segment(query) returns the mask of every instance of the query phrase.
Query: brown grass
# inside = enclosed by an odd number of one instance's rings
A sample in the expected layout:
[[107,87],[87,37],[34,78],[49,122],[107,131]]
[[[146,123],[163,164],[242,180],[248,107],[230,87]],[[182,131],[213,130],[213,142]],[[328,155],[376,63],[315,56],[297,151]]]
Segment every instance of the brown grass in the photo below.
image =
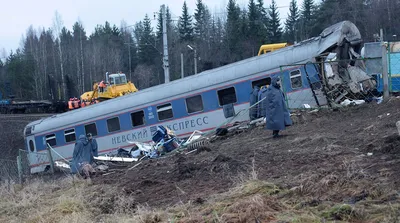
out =
[[[392,202],[387,202],[398,196],[397,192],[377,185],[369,185],[367,180],[368,176],[358,167],[356,162],[344,160],[341,170],[323,176],[312,173],[297,176],[294,182],[300,182],[296,187],[286,189],[259,179],[254,159],[246,172],[238,175],[234,180],[234,186],[223,193],[204,198],[201,202],[192,201],[161,209],[154,209],[148,206],[137,204],[134,196],[128,196],[109,185],[93,185],[83,180],[79,180],[68,177],[54,182],[33,181],[23,186],[14,186],[12,190],[6,187],[0,187],[0,222],[23,222],[36,223],[59,222],[127,222],[151,223],[164,222],[289,222],[299,223],[340,221],[345,222],[398,222],[400,218],[400,204],[396,199]],[[341,200],[335,200],[337,194],[349,196],[362,197],[354,204],[347,204]],[[363,191],[364,195],[359,193],[368,186],[368,191]]]

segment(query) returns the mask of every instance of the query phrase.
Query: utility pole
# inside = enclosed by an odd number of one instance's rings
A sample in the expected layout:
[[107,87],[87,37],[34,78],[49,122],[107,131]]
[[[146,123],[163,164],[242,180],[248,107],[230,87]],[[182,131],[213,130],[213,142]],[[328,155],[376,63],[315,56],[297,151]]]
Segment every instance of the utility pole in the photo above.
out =
[[193,47],[189,45],[186,46],[193,51],[194,51],[194,73],[197,74],[197,51],[196,47]]
[[387,51],[387,47],[384,41],[383,40],[383,31],[381,28],[380,33],[380,38],[382,50],[382,66],[383,70],[382,74],[383,82],[383,91],[384,95],[383,96],[383,100],[387,100],[389,97],[389,87],[388,70]]
[[163,50],[164,48],[163,59],[164,71],[165,79],[165,83],[167,83],[170,81],[169,70],[169,64],[168,51],[167,32],[167,21],[166,10],[165,5],[162,5],[162,12],[163,30]]
[[184,78],[184,66],[183,57],[183,53],[181,53],[181,78]]
[[129,43],[128,47],[129,57],[129,77],[131,78],[128,80],[132,82],[132,78],[131,63],[131,57],[130,42],[130,35],[129,37]]
[[194,66],[195,72],[196,75],[197,73],[197,52],[195,47],[194,52],[194,64],[195,68]]
[[129,42],[124,44],[128,45],[128,49],[129,61],[129,78],[132,83],[132,78],[131,63],[131,48],[130,50],[132,43],[130,43],[130,35],[129,38]]

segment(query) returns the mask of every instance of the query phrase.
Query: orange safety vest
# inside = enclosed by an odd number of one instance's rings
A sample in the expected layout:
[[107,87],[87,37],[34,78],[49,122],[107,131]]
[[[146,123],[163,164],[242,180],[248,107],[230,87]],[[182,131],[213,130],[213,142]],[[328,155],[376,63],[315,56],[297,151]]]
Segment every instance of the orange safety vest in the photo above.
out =
[[83,109],[86,105],[84,101],[81,101],[81,106]]
[[74,109],[72,102],[73,101],[68,101],[68,106],[70,110]]
[[103,81],[101,83],[100,81],[99,87],[105,88],[106,86]]
[[79,108],[79,101],[74,101],[74,108]]

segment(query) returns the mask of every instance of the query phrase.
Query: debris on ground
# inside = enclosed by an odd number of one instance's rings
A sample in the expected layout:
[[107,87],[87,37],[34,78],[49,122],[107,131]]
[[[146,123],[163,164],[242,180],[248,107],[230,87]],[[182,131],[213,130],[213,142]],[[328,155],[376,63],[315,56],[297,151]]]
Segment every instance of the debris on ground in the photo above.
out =
[[[179,147],[154,159],[141,154],[138,162],[127,163],[117,162],[107,162],[108,167],[101,176],[93,178],[93,186],[86,190],[95,192],[94,198],[101,197],[104,207],[103,215],[120,201],[114,198],[125,196],[131,199],[133,207],[145,206],[157,210],[164,210],[168,207],[186,204],[179,212],[173,212],[177,222],[204,222],[203,216],[216,216],[226,222],[237,222],[239,218],[246,222],[254,222],[255,217],[261,222],[293,222],[295,217],[302,217],[304,213],[315,217],[308,221],[297,218],[304,222],[334,221],[341,219],[346,222],[399,222],[400,198],[398,191],[400,183],[400,138],[396,123],[400,118],[400,100],[393,98],[380,104],[368,103],[336,110],[320,110],[311,114],[308,110],[293,112],[294,125],[281,133],[285,136],[273,141],[271,131],[265,130],[263,125],[239,123],[221,127],[229,131],[219,137],[215,130],[209,133],[195,132],[191,140],[177,139]],[[203,136],[207,149],[194,149],[190,147],[201,141]],[[107,187],[117,194],[112,197],[106,197],[101,189]],[[136,146],[141,149],[135,156],[147,147]],[[166,222],[168,218],[164,217],[158,222]],[[130,150],[125,150],[129,156],[133,156]],[[192,220],[198,215],[199,221]],[[297,212],[302,215],[293,217]],[[126,209],[132,212],[137,209]]]

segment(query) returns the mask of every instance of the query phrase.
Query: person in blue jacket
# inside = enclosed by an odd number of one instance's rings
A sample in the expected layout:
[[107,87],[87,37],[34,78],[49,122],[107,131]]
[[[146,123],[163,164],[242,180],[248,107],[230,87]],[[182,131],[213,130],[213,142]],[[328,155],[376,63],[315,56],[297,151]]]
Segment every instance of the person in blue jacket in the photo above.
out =
[[75,145],[73,153],[73,158],[71,168],[71,172],[74,173],[78,173],[84,176],[84,178],[90,177],[90,173],[94,173],[95,171],[91,165],[91,157],[92,155],[91,146],[86,136],[81,134]]
[[[254,86],[253,90],[250,95],[250,107],[257,103],[258,101],[258,96],[259,88],[258,86]],[[258,118],[258,106],[260,105],[256,105],[250,109],[250,120],[254,120]]]
[[[267,92],[268,88],[266,86],[262,86],[259,92],[259,96],[258,101],[260,101],[258,108],[258,118],[266,117],[265,116],[266,112],[266,99],[263,98],[265,98],[267,96]],[[262,99],[264,99],[265,100],[261,101]]]
[[273,137],[275,138],[279,137],[279,131],[284,130],[288,126],[292,126],[292,121],[288,110],[286,106],[284,95],[280,88],[281,87],[280,80],[279,76],[273,78],[269,87],[267,91],[265,107],[266,113],[266,128],[273,131]]

